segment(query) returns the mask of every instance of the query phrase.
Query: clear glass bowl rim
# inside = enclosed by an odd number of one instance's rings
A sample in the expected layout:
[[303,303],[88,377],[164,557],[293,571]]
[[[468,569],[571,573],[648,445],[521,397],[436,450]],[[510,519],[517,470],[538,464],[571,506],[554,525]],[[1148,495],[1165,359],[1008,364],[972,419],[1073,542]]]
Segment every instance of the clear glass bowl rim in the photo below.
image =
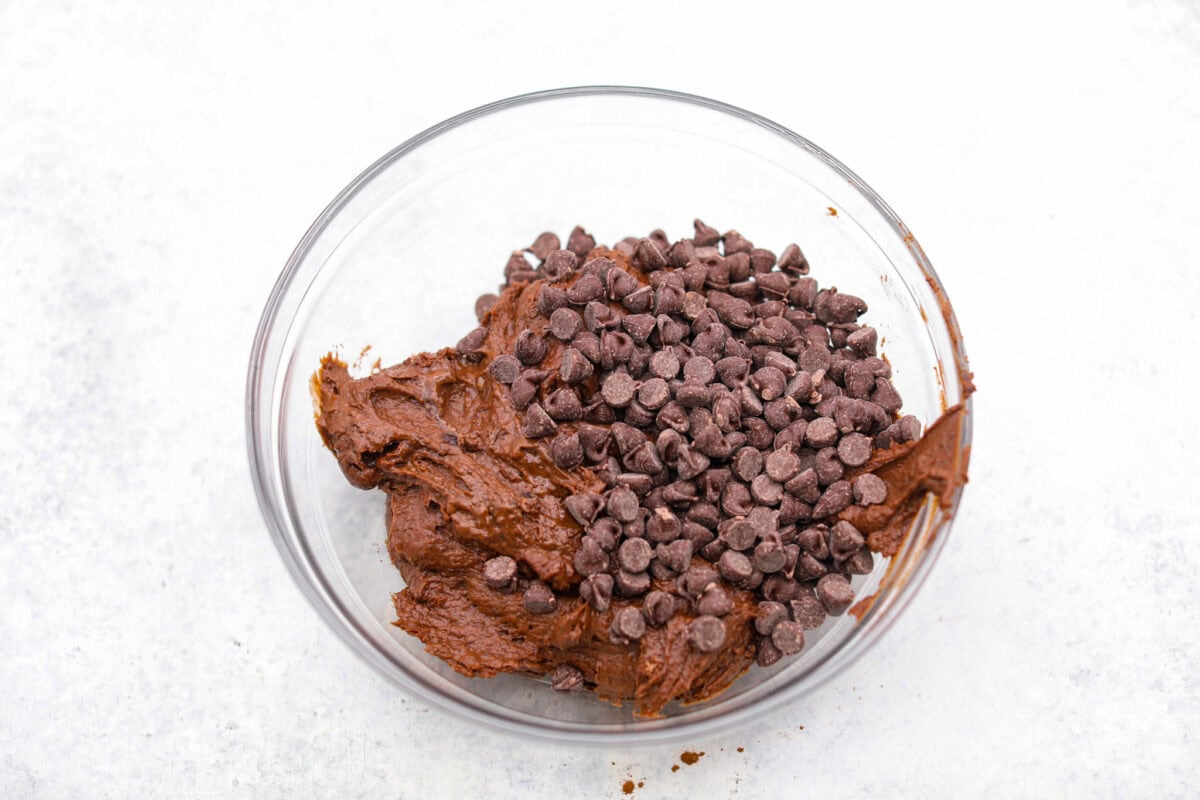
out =
[[[470,109],[428,128],[383,155],[341,191],[310,226],[290,256],[272,290],[255,333],[247,375],[246,431],[250,469],[260,509],[274,542],[295,583],[324,620],[356,654],[394,684],[434,706],[464,719],[507,732],[540,738],[589,744],[662,743],[728,730],[822,686],[868,651],[910,604],[944,547],[961,497],[961,486],[950,513],[924,544],[916,565],[907,573],[899,592],[880,608],[872,606],[860,620],[859,630],[813,673],[769,695],[719,714],[698,718],[673,718],[669,725],[595,730],[576,724],[554,724],[523,713],[459,700],[397,673],[393,662],[350,631],[356,628],[312,568],[307,546],[291,528],[283,501],[271,489],[269,439],[262,426],[264,403],[270,408],[272,398],[264,395],[260,382],[268,357],[269,344],[279,319],[280,304],[314,242],[351,199],[389,165],[437,136],[481,117],[520,106],[560,99],[590,96],[641,97],[685,103],[730,115],[768,130],[817,158],[852,185],[907,245],[913,259],[943,303],[940,314],[953,344],[955,367],[945,378],[958,382],[959,396],[967,395],[962,378],[967,372],[967,359],[957,321],[938,276],[909,229],[880,196],[846,166],[812,142],[775,122],[750,111],[702,96],[658,88],[611,85],[587,85],[524,93]],[[972,402],[968,395],[961,448],[968,453],[972,436]],[[866,624],[876,611],[885,611],[884,616]]]

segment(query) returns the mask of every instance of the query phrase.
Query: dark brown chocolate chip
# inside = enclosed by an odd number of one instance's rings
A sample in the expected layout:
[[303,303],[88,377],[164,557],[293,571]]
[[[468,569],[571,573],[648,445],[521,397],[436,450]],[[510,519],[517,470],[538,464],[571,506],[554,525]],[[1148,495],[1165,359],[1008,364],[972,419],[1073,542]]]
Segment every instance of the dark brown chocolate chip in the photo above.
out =
[[654,444],[650,442],[646,442],[626,456],[623,463],[630,471],[647,475],[653,475],[662,471],[664,466]]
[[569,347],[563,351],[560,369],[560,377],[566,384],[579,384],[585,382],[594,373],[594,366],[577,348]]
[[686,381],[676,391],[674,400],[686,408],[694,408],[706,406],[710,399],[710,388],[706,385],[692,381]]
[[615,588],[617,593],[626,597],[631,597],[643,594],[651,587],[651,577],[645,572],[637,573],[630,573],[624,570],[618,570],[615,579]]
[[653,424],[656,418],[656,413],[642,406],[636,399],[631,401],[625,411],[624,419],[628,424],[640,427],[645,427]]
[[732,463],[732,472],[742,481],[749,482],[762,472],[763,464],[763,457],[761,451],[751,446],[746,446],[737,451]]
[[581,260],[585,258],[596,245],[595,239],[580,226],[576,226],[571,232],[568,237],[566,248],[576,255]]
[[477,319],[481,322],[484,317],[495,305],[499,301],[499,296],[493,293],[486,293],[479,296],[476,301],[474,308]]
[[649,314],[632,314],[624,317],[621,324],[633,343],[640,346],[646,344],[647,340],[656,327],[656,318]]
[[787,560],[787,555],[779,541],[762,541],[755,547],[753,561],[755,568],[764,573],[768,574],[778,572],[784,568]]
[[610,430],[595,425],[580,425],[578,429],[580,441],[583,446],[585,459],[591,463],[595,463],[606,457],[608,444],[611,437]]
[[697,218],[694,221],[694,235],[692,240],[695,247],[708,247],[717,245],[721,239],[720,232]]
[[748,380],[751,366],[751,360],[734,356],[726,356],[714,364],[716,372],[721,381],[731,389]]
[[526,329],[519,334],[515,342],[514,353],[517,359],[527,366],[536,366],[544,359],[547,351],[547,346],[543,338]]
[[591,524],[604,506],[604,498],[600,495],[592,493],[581,493],[567,496],[563,502],[565,508],[575,521],[584,526]]
[[613,440],[616,444],[619,453],[623,456],[627,455],[648,441],[646,434],[639,430],[625,423],[618,422],[613,424],[610,430]]
[[821,417],[807,423],[806,440],[811,447],[819,449],[830,447],[838,440],[838,427],[832,419],[825,417]]
[[583,417],[583,405],[579,402],[579,397],[572,389],[560,388],[546,398],[545,409],[551,418],[561,422],[565,420],[576,420]]
[[623,372],[614,372],[605,377],[601,389],[601,395],[608,404],[616,408],[622,408],[628,406],[634,397],[637,385],[633,378]]
[[720,649],[724,643],[726,636],[726,629],[724,624],[719,618],[712,616],[700,616],[690,623],[688,629],[688,640],[693,647],[703,653],[711,653]]
[[814,469],[810,467],[804,470],[786,483],[784,487],[786,491],[805,503],[814,503],[820,499],[821,491],[817,475]]
[[729,393],[725,392],[717,395],[712,401],[713,419],[718,428],[724,433],[728,434],[738,430],[741,426],[741,407],[737,400]]
[[622,533],[622,527],[620,523],[611,517],[599,517],[587,529],[587,535],[580,541],[585,541],[589,538],[593,540],[606,552],[611,552],[616,549],[620,537]]
[[773,480],[780,483],[785,483],[800,473],[801,467],[800,458],[790,449],[781,449],[774,452],[766,458],[765,465],[766,474]]
[[796,597],[802,589],[795,581],[781,574],[775,574],[766,577],[762,584],[761,593],[764,598],[785,604]]
[[852,488],[849,482],[844,480],[839,480],[829,485],[812,509],[814,518],[820,518],[836,514],[848,507],[853,500]]
[[719,617],[724,616],[732,610],[732,602],[727,592],[717,584],[710,584],[696,603],[696,609],[699,614]]
[[879,477],[871,473],[866,473],[855,478],[852,483],[852,488],[855,502],[861,506],[865,506],[883,503],[887,498],[887,484]]
[[734,551],[745,551],[753,547],[758,535],[755,525],[748,519],[738,518],[725,521],[719,528],[720,539],[730,548]]
[[818,524],[805,529],[798,534],[797,541],[803,550],[818,559],[825,559],[830,557],[828,546],[828,525]]
[[650,272],[662,269],[667,265],[666,257],[659,245],[651,239],[647,238],[639,240],[635,253],[635,259],[644,272]]
[[[650,475],[633,472],[620,473],[617,477],[617,484],[628,488],[641,498],[645,497],[653,488],[653,480]],[[626,524],[637,524],[637,519],[632,523]]]
[[609,610],[614,582],[612,576],[602,572],[598,572],[589,575],[579,584],[579,591],[581,598],[595,610],[602,613]]
[[791,287],[791,282],[785,274],[778,272],[766,272],[756,276],[756,284],[764,296],[770,298],[785,298]]
[[807,260],[798,246],[794,243],[786,246],[779,256],[778,265],[781,271],[794,275],[804,275],[808,273],[809,267]]
[[751,328],[755,322],[755,318],[751,304],[747,301],[722,292],[713,291],[708,295],[709,306],[717,315],[721,322],[730,327],[743,330]]
[[483,359],[482,347],[488,335],[489,329],[481,326],[473,330],[461,339],[456,346],[456,351],[463,360],[469,363],[477,363]]
[[817,579],[829,572],[825,564],[818,560],[811,554],[802,552],[798,557],[793,573],[793,577],[798,581],[809,581]]
[[832,616],[837,616],[845,612],[853,602],[855,594],[848,579],[839,573],[830,573],[821,578],[818,582],[816,588],[816,595],[828,614]]
[[850,333],[847,337],[846,342],[847,346],[862,356],[875,356],[877,347],[878,337],[876,329],[872,327],[866,326]]
[[654,291],[652,287],[648,286],[642,286],[624,297],[621,302],[624,307],[632,313],[645,313],[651,310],[654,300]]
[[575,253],[565,249],[559,249],[549,253],[541,267],[541,274],[550,281],[560,281],[570,276],[574,271],[578,263],[578,258]]
[[656,543],[666,543],[676,540],[679,536],[681,529],[681,523],[677,516],[665,508],[659,508],[649,517],[646,523],[646,538]]
[[646,596],[643,602],[643,612],[649,624],[656,626],[661,626],[665,624],[674,616],[676,609],[676,602],[674,596],[667,592],[652,589]]
[[528,586],[523,595],[523,605],[526,610],[534,614],[545,614],[553,612],[557,605],[555,596],[547,585],[539,581],[535,581]]
[[837,457],[836,448],[828,447],[819,451],[813,464],[813,468],[821,485],[827,486],[841,479],[845,470],[844,466]]
[[787,620],[789,616],[787,607],[779,602],[769,601],[759,601],[757,606],[754,623],[755,629],[760,635],[769,636],[779,623]]
[[721,574],[728,582],[737,583],[744,581],[754,573],[754,566],[746,555],[737,551],[725,551],[716,565],[716,569],[720,570]]
[[596,274],[584,273],[566,290],[566,298],[572,305],[585,305],[590,302],[600,299],[604,294],[604,287],[600,279]]
[[651,373],[664,380],[670,380],[676,377],[680,371],[681,365],[677,355],[671,350],[658,350],[651,355],[649,362],[649,368]]
[[710,384],[714,379],[716,374],[713,361],[703,355],[696,355],[683,365],[683,374],[685,381],[690,381],[702,384]]
[[732,229],[724,234],[722,238],[725,253],[727,256],[733,253],[749,253],[753,248],[753,244],[737,231]]
[[770,401],[783,396],[787,383],[787,379],[777,367],[763,367],[750,376],[749,383],[764,401]]
[[526,411],[523,421],[523,434],[529,438],[540,438],[554,433],[557,429],[556,423],[538,403],[532,403]]
[[578,668],[568,664],[560,664],[551,674],[551,686],[554,691],[564,694],[569,694],[581,690],[584,686],[584,675]]
[[550,450],[552,461],[561,469],[568,470],[576,468],[583,463],[584,451],[577,432],[568,434],[559,434],[551,443]]
[[512,384],[518,376],[522,368],[520,363],[515,356],[504,354],[493,359],[488,368],[488,372],[494,379],[503,384]]
[[653,548],[645,539],[633,538],[623,541],[618,550],[617,559],[621,568],[629,572],[643,572],[649,568],[653,555]]
[[775,254],[769,250],[762,248],[755,248],[751,250],[749,255],[752,269],[754,273],[767,273],[771,271],[776,262]]
[[725,260],[728,265],[730,282],[730,293],[735,294],[737,287],[745,285],[748,281],[752,269],[749,253],[739,252],[732,254],[727,254]]
[[841,567],[844,571],[854,575],[866,575],[871,573],[874,568],[874,561],[872,553],[868,548],[864,547],[842,562]]
[[841,438],[837,446],[838,457],[845,465],[853,467],[861,466],[869,460],[872,448],[872,443],[870,438],[860,433],[848,433]]
[[781,621],[774,629],[771,634],[771,640],[784,656],[792,655],[801,651],[804,645],[804,630],[802,626],[794,622],[788,621]]
[[753,499],[760,504],[771,506],[778,505],[783,496],[783,486],[772,479],[766,474],[760,474],[751,481],[750,493]]
[[547,231],[538,235],[533,243],[528,249],[534,256],[540,260],[546,259],[550,253],[560,248],[560,241],[558,236],[552,232]]
[[773,643],[770,638],[762,638],[757,642],[756,658],[756,662],[760,667],[765,668],[769,667],[777,663],[783,658],[783,654]]
[[606,505],[609,515],[621,522],[631,522],[637,518],[639,503],[637,496],[632,490],[624,487],[614,488],[609,494]]
[[636,608],[623,608],[614,615],[611,630],[614,641],[624,642],[641,639],[645,632],[645,621],[641,613]]
[[582,539],[580,547],[573,560],[573,565],[578,573],[585,576],[607,571],[610,565],[610,558],[594,537],[586,536]]
[[899,410],[902,404],[901,397],[889,379],[883,378],[875,378],[874,390],[871,394],[871,400],[889,414],[893,414]]
[[691,540],[681,538],[667,543],[660,544],[656,547],[655,554],[657,561],[674,572],[681,573],[687,571],[692,558],[694,544]]
[[608,305],[598,300],[587,302],[584,308],[583,315],[584,326],[587,331],[598,334],[603,331],[618,329],[621,323],[622,316]]
[[536,279],[536,273],[521,251],[515,251],[510,256],[506,264],[504,272],[506,281],[509,284],[528,282]]
[[638,390],[637,395],[638,400],[642,405],[651,410],[661,409],[670,399],[671,393],[668,384],[662,378],[656,377],[642,383]]
[[832,526],[830,534],[830,553],[836,561],[843,561],[859,551],[864,545],[865,541],[860,531],[853,525],[846,521],[840,521]]
[[824,606],[811,592],[805,591],[789,602],[792,618],[799,625],[806,630],[815,630],[823,624],[827,615]]
[[720,498],[720,504],[725,513],[731,516],[743,516],[748,513],[753,506],[753,501],[750,490],[744,484],[730,481],[722,490]]
[[819,292],[814,303],[814,312],[819,320],[826,323],[845,323],[854,322],[858,316],[867,311],[867,305],[861,298],[851,295],[840,293],[835,289]]
[[509,556],[498,556],[487,560],[484,564],[483,571],[484,581],[489,588],[508,591],[512,587],[517,571],[517,563]]
[[582,329],[582,319],[576,311],[562,306],[551,311],[549,318],[548,330],[551,335],[562,341],[571,341]]

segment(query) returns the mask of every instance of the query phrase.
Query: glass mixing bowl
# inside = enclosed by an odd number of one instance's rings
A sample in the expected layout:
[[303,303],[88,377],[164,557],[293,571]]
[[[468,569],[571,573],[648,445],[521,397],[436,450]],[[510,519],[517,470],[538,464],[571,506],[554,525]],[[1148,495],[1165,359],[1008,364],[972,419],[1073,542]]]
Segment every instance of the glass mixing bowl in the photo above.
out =
[[[689,235],[696,216],[723,231],[733,226],[760,246],[779,252],[792,240],[801,245],[821,286],[835,285],[868,301],[867,323],[877,327],[906,411],[931,424],[947,405],[963,401],[966,360],[955,320],[936,276],[908,229],[865,183],[827,153],[793,132],[752,113],[701,97],[644,88],[585,87],[528,94],[476,108],[435,126],[386,154],[339,194],[303,237],[270,294],[254,342],[248,377],[249,454],[259,502],[278,549],[307,598],[355,652],[391,681],[431,704],[507,731],[590,742],[674,739],[732,726],[815,688],[864,654],[905,608],[944,545],[953,513],[930,494],[899,554],[854,582],[859,596],[875,600],[809,634],[805,651],[768,669],[754,667],[726,692],[701,704],[668,707],[663,718],[646,720],[585,693],[563,696],[528,676],[467,679],[424,651],[422,644],[395,626],[391,597],[404,583],[385,553],[384,493],[358,491],[348,484],[316,432],[309,381],[323,354],[333,350],[352,362],[366,345],[386,366],[418,352],[451,345],[474,327],[473,300],[501,283],[506,257],[546,229],[564,235],[580,223],[604,244],[661,227],[672,240]],[[969,406],[961,458],[969,453]]]

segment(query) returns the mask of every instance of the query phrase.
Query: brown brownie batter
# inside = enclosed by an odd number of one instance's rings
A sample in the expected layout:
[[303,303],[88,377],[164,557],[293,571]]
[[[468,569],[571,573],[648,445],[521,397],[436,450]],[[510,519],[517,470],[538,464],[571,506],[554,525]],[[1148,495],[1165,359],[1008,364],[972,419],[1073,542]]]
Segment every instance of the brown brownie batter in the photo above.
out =
[[[641,609],[642,598],[612,597],[611,606],[599,612],[575,590],[581,579],[573,564],[584,529],[562,506],[568,495],[604,492],[604,482],[587,468],[558,468],[545,445],[522,434],[522,416],[508,399],[509,388],[487,374],[492,359],[511,352],[522,330],[544,335],[549,322],[537,311],[538,293],[545,280],[508,285],[486,312],[487,337],[477,348],[484,357],[471,361],[452,348],[421,354],[364,378],[353,379],[342,361],[327,355],[313,381],[319,432],[350,482],[361,489],[382,488],[388,493],[388,550],[408,586],[393,597],[400,627],[423,642],[427,650],[467,676],[488,677],[506,671],[545,676],[566,665],[575,668],[600,697],[616,702],[632,701],[638,715],[656,715],[670,701],[694,702],[719,694],[757,658],[753,633],[757,599],[750,591],[727,586],[733,609],[723,616],[727,634],[718,648],[706,653],[689,643],[688,630],[697,613],[682,607],[661,626],[647,627],[640,639],[623,643],[611,634],[616,616],[628,608]],[[846,507],[837,518],[852,522],[875,552],[893,556],[927,490],[948,502],[965,479],[965,464],[958,461],[964,409],[956,405],[917,441],[892,444],[845,477],[867,493],[873,484],[854,480],[871,472],[887,484],[887,501]],[[499,592],[484,580],[484,563],[498,556],[510,556],[519,567],[514,586]],[[525,587],[539,580],[555,590],[547,613],[531,613],[521,596]],[[588,255],[613,258],[643,286],[650,281],[621,251],[596,249]],[[547,334],[547,353],[540,367],[557,375],[565,347]],[[655,580],[650,588],[670,591],[675,581]],[[709,564],[697,554],[692,564]]]

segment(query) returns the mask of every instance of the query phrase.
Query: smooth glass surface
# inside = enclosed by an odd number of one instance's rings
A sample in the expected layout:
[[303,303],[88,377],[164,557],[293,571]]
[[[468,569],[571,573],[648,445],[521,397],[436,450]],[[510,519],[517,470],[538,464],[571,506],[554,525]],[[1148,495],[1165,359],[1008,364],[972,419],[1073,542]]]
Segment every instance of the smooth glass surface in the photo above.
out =
[[953,365],[966,366],[953,319],[944,318],[936,293],[937,280],[910,233],[870,188],[819,148],[765,119],[706,99],[647,89],[588,87],[521,96],[468,112],[425,132],[383,157],[344,191],[314,224],[291,257],[265,309],[254,346],[248,382],[249,453],[264,515],[291,573],[325,619],[370,664],[403,688],[454,712],[513,731],[589,741],[670,739],[737,722],[820,684],[862,654],[902,609],[929,569],[947,535],[950,521],[931,496],[892,569],[880,558],[873,574],[855,580],[858,595],[878,594],[861,621],[848,613],[809,635],[806,650],[768,670],[753,668],[727,692],[703,704],[668,708],[665,718],[645,721],[585,693],[564,697],[526,676],[467,679],[424,652],[421,643],[394,626],[390,595],[404,585],[384,550],[384,494],[356,490],[347,483],[316,433],[308,381],[324,353],[334,350],[352,362],[364,346],[372,346],[364,362],[394,363],[414,353],[450,345],[475,326],[473,299],[500,283],[507,255],[547,228],[564,236],[578,222],[604,244],[661,226],[673,240],[689,235],[696,215],[723,231],[734,226],[758,245],[780,252],[788,242],[799,242],[822,286],[835,285],[868,301],[867,323],[877,327],[906,411],[929,423],[963,395]]

